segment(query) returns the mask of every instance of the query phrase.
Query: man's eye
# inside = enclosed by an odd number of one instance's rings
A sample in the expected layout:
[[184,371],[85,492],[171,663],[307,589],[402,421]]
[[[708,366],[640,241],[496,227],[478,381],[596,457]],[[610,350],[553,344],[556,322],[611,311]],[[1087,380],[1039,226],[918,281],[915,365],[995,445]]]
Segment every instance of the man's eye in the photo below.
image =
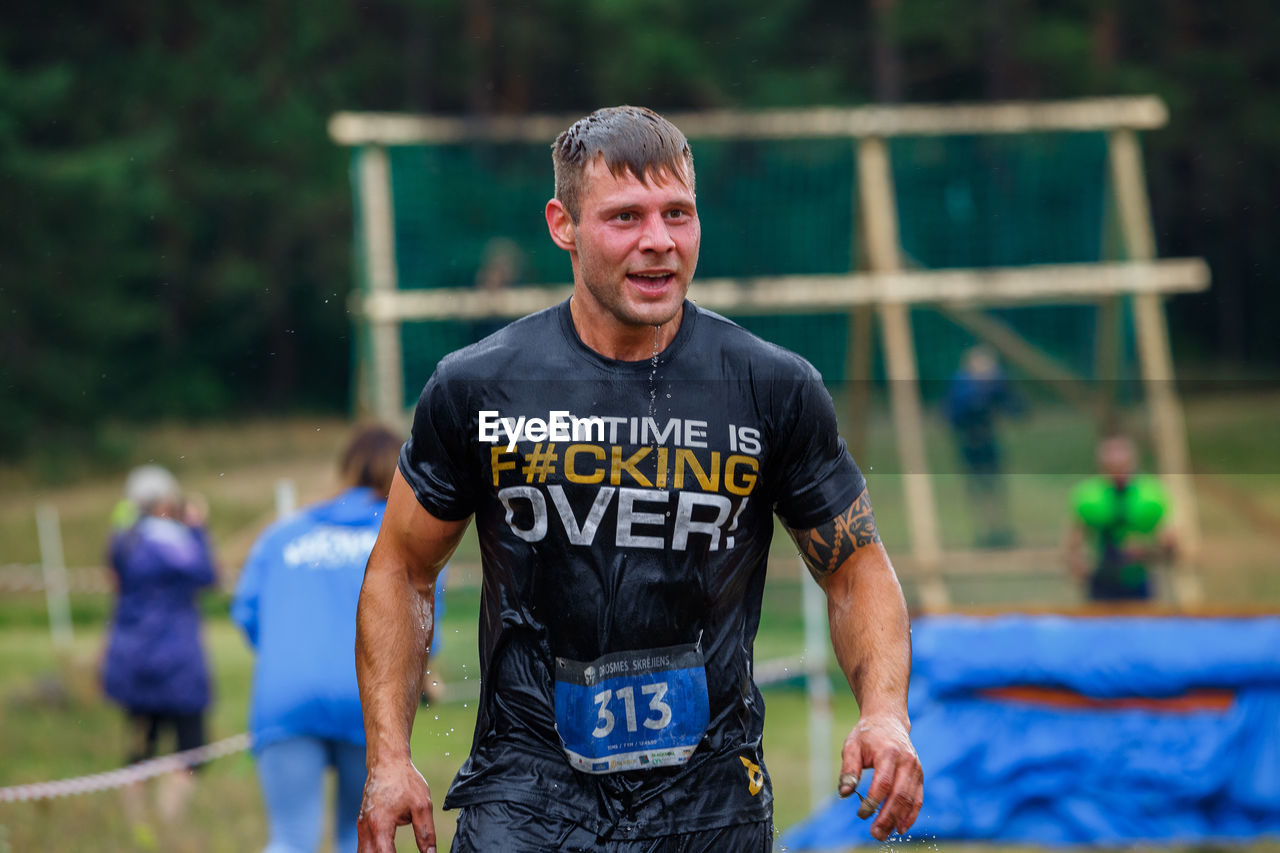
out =
[[668,218],[675,219],[679,219],[684,218],[688,215],[684,210],[678,209],[674,209],[668,212]]
[[616,218],[620,221],[625,222],[629,222],[634,219],[634,215],[629,212],[623,212],[618,214]]

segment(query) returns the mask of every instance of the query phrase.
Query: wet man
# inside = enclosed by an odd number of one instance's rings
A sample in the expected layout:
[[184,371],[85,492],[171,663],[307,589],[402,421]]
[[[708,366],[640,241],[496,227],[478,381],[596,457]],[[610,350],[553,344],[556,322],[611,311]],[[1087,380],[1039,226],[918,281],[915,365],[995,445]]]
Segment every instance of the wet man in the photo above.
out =
[[826,596],[835,653],[860,704],[860,717],[842,748],[839,793],[850,796],[865,768],[876,771],[867,796],[881,807],[870,830],[878,840],[911,827],[922,802],[922,771],[908,735],[909,626],[901,590],[877,532],[863,477],[840,438],[830,397],[810,364],[686,300],[701,245],[691,150],[680,130],[646,108],[602,108],[574,124],[554,143],[555,195],[544,210],[551,239],[570,255],[575,285],[570,300],[522,319],[441,361],[421,396],[364,584],[358,616],[357,658],[368,739],[369,777],[359,824],[362,852],[391,853],[396,825],[412,824],[420,851],[435,849],[432,794],[410,761],[409,736],[433,624],[432,584],[474,515],[484,572],[480,624],[482,687],[472,750],[443,802],[460,810],[453,850],[769,851],[772,847],[772,789],[761,746],[765,707],[751,673],[774,513],[783,520]]

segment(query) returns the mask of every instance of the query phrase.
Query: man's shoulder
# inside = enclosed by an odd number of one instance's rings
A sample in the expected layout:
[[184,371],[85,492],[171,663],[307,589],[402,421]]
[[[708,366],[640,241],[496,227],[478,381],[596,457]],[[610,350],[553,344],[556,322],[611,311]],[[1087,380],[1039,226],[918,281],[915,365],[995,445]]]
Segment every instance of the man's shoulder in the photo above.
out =
[[723,315],[695,304],[694,309],[697,314],[694,348],[701,355],[705,355],[707,350],[719,350],[728,364],[740,367],[750,364],[753,374],[769,379],[820,379],[820,375],[810,362],[801,355],[763,338]]

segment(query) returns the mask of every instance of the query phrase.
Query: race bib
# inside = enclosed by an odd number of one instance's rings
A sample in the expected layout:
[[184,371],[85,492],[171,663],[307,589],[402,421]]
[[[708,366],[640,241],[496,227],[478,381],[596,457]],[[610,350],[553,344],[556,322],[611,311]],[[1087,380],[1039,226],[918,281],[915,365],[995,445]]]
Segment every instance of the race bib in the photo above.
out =
[[703,656],[698,643],[658,649],[613,653],[587,663],[557,657],[555,698],[557,727],[567,757],[574,769],[595,774],[685,764],[704,735],[709,722],[709,702]]

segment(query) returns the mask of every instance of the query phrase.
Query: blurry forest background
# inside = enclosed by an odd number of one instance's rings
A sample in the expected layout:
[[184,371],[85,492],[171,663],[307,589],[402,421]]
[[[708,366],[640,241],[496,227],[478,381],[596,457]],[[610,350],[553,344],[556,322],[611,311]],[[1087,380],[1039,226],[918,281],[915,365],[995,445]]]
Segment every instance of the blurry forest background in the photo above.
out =
[[1160,254],[1207,257],[1214,279],[1208,293],[1176,298],[1168,307],[1181,374],[1231,382],[1280,374],[1280,252],[1273,234],[1280,166],[1280,4],[1265,0],[1201,3],[1190,0],[761,0],[361,0],[193,0],[178,4],[156,0],[55,0],[5,6],[0,21],[0,365],[0,455],[16,456],[74,446],[100,461],[126,455],[123,425],[163,416],[195,419],[283,413],[342,414],[350,407],[351,330],[345,301],[352,281],[349,153],[328,139],[325,121],[338,109],[482,113],[583,112],[608,103],[631,102],[667,109],[1023,99],[1155,93],[1170,105],[1171,124],[1144,140]]

